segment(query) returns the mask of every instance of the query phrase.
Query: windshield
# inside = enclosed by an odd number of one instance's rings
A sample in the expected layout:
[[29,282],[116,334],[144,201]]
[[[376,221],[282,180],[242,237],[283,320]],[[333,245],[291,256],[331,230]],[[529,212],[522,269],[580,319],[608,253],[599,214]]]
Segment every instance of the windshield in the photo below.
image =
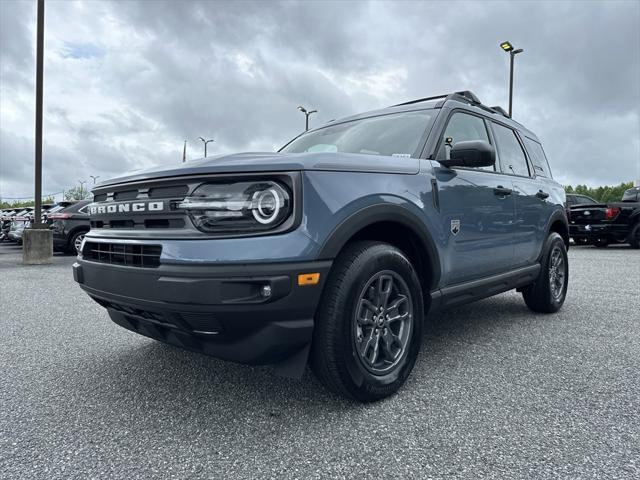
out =
[[302,135],[284,147],[280,152],[291,153],[316,152],[338,152],[405,157],[417,156],[420,152],[416,152],[419,143],[434,116],[433,110],[420,110],[365,118],[325,127]]

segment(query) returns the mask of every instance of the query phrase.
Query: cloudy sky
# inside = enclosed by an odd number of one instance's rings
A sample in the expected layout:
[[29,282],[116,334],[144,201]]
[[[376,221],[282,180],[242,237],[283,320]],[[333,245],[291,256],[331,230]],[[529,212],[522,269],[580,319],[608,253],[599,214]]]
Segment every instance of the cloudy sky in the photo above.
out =
[[[313,124],[419,97],[470,89],[487,105],[507,105],[508,56],[498,48],[504,39],[526,50],[516,60],[514,117],[538,134],[546,148],[556,178],[563,183],[614,184],[640,177],[640,0],[605,1],[501,2],[331,2],[113,1],[47,1],[45,46],[44,193],[58,192],[96,174],[103,180],[137,168],[181,162],[183,140],[188,139],[188,159],[203,156],[198,135],[216,139],[208,148],[211,153],[275,150],[304,128],[304,116],[295,110],[299,104],[320,110],[310,119]],[[35,38],[35,1],[1,0],[0,5],[0,195],[5,198],[33,195]]]

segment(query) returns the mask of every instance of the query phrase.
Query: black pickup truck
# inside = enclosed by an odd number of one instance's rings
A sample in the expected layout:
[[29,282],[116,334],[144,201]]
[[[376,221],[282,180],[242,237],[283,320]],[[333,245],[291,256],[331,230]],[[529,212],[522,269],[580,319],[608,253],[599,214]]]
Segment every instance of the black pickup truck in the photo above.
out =
[[640,248],[640,187],[634,187],[624,192],[621,202],[606,204],[599,203],[591,204],[583,203],[570,206],[568,210],[570,225],[570,237],[578,244],[589,243],[601,248],[613,243],[628,243],[635,249]]

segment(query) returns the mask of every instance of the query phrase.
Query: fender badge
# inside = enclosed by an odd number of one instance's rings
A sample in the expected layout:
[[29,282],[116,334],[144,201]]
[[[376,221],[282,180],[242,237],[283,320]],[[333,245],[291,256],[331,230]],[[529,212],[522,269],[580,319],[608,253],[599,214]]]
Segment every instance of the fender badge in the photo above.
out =
[[451,232],[454,236],[458,234],[460,230],[460,220],[458,219],[452,219],[451,222],[450,230]]

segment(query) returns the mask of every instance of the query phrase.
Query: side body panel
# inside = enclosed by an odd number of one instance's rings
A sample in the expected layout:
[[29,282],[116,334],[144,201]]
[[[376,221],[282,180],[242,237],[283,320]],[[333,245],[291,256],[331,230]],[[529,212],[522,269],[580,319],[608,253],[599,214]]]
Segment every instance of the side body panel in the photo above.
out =
[[440,203],[440,227],[443,232],[443,286],[476,279],[505,271],[513,267],[514,259],[514,233],[515,203],[512,195],[497,195],[494,189],[499,188],[512,189],[510,178],[500,174],[486,171],[459,168],[451,169],[441,167],[434,161],[434,173],[438,183]]

